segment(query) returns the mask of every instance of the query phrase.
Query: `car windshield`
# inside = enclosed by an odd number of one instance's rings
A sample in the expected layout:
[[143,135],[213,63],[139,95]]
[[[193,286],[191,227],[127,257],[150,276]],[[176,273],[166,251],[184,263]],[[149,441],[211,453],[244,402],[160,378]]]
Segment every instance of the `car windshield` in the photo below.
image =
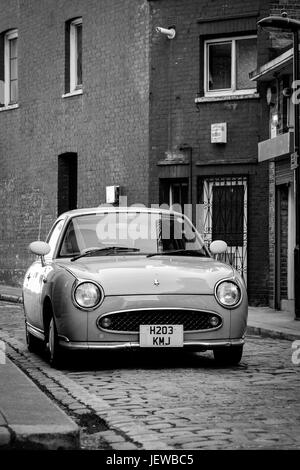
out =
[[74,217],[69,222],[63,238],[58,256],[63,257],[76,256],[82,254],[86,256],[104,256],[117,254],[136,255],[144,254],[153,255],[164,253],[182,254],[187,253],[200,256],[209,256],[202,240],[188,219],[180,214],[149,212],[112,212],[106,213],[82,215]]

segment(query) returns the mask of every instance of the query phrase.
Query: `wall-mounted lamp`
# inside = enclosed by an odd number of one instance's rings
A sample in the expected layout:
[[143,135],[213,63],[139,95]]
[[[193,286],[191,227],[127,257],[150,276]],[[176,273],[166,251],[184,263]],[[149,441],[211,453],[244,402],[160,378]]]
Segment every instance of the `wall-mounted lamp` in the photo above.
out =
[[106,203],[108,204],[119,205],[120,190],[120,186],[119,185],[116,185],[112,186],[106,186]]
[[156,27],[155,30],[160,33],[165,35],[169,38],[167,39],[173,39],[175,37],[176,33],[175,28],[168,28]]
[[272,113],[271,121],[274,126],[278,126],[279,122],[279,118],[278,113],[274,113],[273,115]]
[[289,87],[287,87],[283,89],[282,92],[283,96],[287,98],[291,97],[293,93],[293,89]]
[[274,86],[270,86],[272,87],[268,87],[266,94],[266,96],[267,104],[270,106],[274,106],[272,105],[276,104],[277,98],[277,88]]

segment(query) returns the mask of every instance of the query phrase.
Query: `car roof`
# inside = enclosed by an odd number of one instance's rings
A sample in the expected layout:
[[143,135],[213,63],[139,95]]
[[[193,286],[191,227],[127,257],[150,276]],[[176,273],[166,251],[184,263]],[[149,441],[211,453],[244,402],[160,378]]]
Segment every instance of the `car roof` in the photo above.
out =
[[61,216],[65,216],[72,217],[80,215],[91,214],[100,213],[98,214],[105,213],[123,213],[130,212],[147,213],[172,214],[180,216],[183,216],[183,214],[179,212],[171,210],[160,208],[151,208],[143,206],[144,207],[136,206],[126,206],[116,207],[109,205],[101,205],[101,206],[86,208],[75,209],[61,214]]

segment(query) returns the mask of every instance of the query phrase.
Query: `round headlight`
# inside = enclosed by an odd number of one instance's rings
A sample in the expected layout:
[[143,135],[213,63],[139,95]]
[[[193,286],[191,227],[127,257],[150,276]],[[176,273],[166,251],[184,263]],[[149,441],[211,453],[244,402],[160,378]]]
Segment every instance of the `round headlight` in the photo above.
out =
[[83,282],[76,287],[74,293],[74,298],[77,304],[82,308],[92,308],[96,306],[100,302],[101,298],[101,292],[98,286],[91,282]]
[[222,306],[227,307],[233,307],[238,304],[241,298],[241,292],[239,286],[233,282],[229,281],[225,281],[220,283],[217,287],[216,291],[216,295],[217,299]]

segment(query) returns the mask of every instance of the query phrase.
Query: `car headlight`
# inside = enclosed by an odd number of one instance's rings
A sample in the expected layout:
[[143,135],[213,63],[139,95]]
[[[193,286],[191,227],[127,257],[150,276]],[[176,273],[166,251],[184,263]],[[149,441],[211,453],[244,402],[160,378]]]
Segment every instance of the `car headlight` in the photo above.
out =
[[232,307],[236,306],[239,302],[241,298],[241,292],[240,288],[235,282],[231,281],[224,281],[220,283],[219,283],[216,288],[216,297],[218,301],[222,306],[227,307]]
[[79,307],[84,308],[93,308],[97,306],[100,302],[102,298],[102,293],[99,287],[95,284],[91,282],[82,282],[75,287],[74,294],[74,298]]

